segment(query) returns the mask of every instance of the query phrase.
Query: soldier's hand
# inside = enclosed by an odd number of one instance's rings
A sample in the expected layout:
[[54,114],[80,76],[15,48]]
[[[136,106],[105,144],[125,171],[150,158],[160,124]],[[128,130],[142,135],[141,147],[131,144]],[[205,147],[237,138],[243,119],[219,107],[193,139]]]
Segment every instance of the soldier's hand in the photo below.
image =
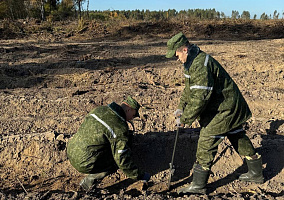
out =
[[184,113],[183,112],[181,109],[177,109],[174,113],[174,115],[177,119],[177,117],[182,117],[180,116]]
[[185,125],[181,123],[180,118],[181,117],[178,117],[175,119],[176,123],[176,127],[181,128],[185,127],[183,126]]

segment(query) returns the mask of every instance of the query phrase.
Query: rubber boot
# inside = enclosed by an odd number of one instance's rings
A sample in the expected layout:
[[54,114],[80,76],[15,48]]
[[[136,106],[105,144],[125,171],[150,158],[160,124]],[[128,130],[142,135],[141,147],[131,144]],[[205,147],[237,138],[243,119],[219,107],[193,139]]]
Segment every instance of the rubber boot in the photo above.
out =
[[178,190],[178,194],[186,193],[201,194],[206,194],[206,189],[205,187],[207,183],[209,176],[209,170],[204,170],[201,165],[197,164],[194,165],[193,178],[192,182],[189,186],[185,187],[182,188]]
[[246,159],[246,161],[248,168],[248,172],[241,175],[240,174],[239,180],[250,182],[261,183],[265,182],[264,181],[264,179],[262,171],[262,159],[260,155],[259,156],[257,159],[251,159],[253,160]]
[[107,172],[102,172],[100,173],[93,174],[89,174],[84,178],[82,179],[80,183],[80,187],[87,192],[91,191],[98,180],[103,178],[109,173]]

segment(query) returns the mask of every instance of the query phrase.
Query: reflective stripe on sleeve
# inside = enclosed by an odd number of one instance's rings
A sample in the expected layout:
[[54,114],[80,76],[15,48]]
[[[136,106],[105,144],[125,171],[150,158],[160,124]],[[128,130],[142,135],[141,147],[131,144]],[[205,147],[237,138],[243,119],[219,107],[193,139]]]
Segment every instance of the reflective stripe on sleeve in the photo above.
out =
[[205,86],[193,85],[195,86],[191,86],[190,89],[202,89],[209,90],[213,90],[213,87],[209,87]]
[[190,75],[185,74],[183,75],[187,78],[191,78]]
[[123,150],[118,150],[118,153],[121,154],[129,150],[127,149]]
[[209,58],[209,55],[207,54],[205,59],[204,66],[207,66]]
[[217,138],[224,139],[226,137],[222,136],[209,136],[212,138]]
[[115,137],[116,139],[116,135],[112,129],[102,120],[97,116],[95,114],[91,114],[91,116],[92,116],[98,121],[106,127],[111,133],[114,139]]

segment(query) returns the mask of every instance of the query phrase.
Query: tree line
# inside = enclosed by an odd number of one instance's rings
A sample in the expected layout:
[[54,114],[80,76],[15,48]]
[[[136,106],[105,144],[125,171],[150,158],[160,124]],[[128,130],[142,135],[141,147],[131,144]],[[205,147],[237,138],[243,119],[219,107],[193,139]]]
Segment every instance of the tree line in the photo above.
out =
[[[108,20],[112,18],[136,20],[156,20],[179,19],[185,20],[188,19],[197,19],[201,20],[222,19],[256,19],[258,15],[251,16],[250,11],[244,11],[241,13],[235,10],[232,11],[231,16],[227,16],[222,12],[217,11],[214,9],[192,9],[177,11],[175,9],[171,9],[164,11],[136,10],[123,10],[121,11],[117,10],[97,11],[99,10],[89,11],[89,0],[0,0],[0,19],[17,19],[34,18],[44,20],[56,21],[63,20],[70,18],[81,18],[83,17],[89,19]],[[265,13],[258,17],[262,20],[275,19],[279,19],[280,14],[276,9],[272,15],[268,15]],[[83,4],[87,5],[86,9],[83,9]],[[282,19],[284,15],[283,11],[282,15]]]

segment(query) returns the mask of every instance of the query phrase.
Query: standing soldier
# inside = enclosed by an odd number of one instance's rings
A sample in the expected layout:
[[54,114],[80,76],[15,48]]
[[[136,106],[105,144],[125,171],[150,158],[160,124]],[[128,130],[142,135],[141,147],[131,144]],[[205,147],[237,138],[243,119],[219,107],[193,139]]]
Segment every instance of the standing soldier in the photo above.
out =
[[179,102],[178,108],[175,112],[176,122],[178,127],[182,127],[186,124],[191,125],[197,118],[201,127],[196,156],[196,161],[193,167],[193,182],[187,187],[181,188],[177,193],[206,193],[206,186],[209,176],[209,172],[214,158],[218,150],[218,146],[226,135],[230,141],[235,150],[241,155],[245,156],[246,162],[248,166],[248,172],[239,177],[240,180],[259,183],[263,183],[264,180],[262,172],[262,158],[256,151],[246,133],[242,126],[251,116],[251,112],[244,98],[238,88],[236,84],[220,64],[211,56],[200,50],[198,46],[190,43],[183,33],[179,33],[171,38],[167,43],[168,51],[166,57],[170,58],[174,56],[184,64],[185,87]]
[[131,97],[129,95],[126,100],[124,100],[120,106],[114,102],[106,106],[101,106],[96,108],[89,113],[80,127],[78,131],[68,143],[67,148],[67,155],[72,166],[77,170],[82,173],[88,174],[85,178],[81,180],[80,185],[85,191],[90,191],[97,181],[97,180],[101,179],[107,175],[115,172],[119,168],[131,179],[148,181],[150,177],[149,173],[144,173],[137,167],[132,158],[132,153],[130,148],[131,144],[129,130],[127,122],[136,117],[140,117],[138,111],[140,107],[139,103]]

